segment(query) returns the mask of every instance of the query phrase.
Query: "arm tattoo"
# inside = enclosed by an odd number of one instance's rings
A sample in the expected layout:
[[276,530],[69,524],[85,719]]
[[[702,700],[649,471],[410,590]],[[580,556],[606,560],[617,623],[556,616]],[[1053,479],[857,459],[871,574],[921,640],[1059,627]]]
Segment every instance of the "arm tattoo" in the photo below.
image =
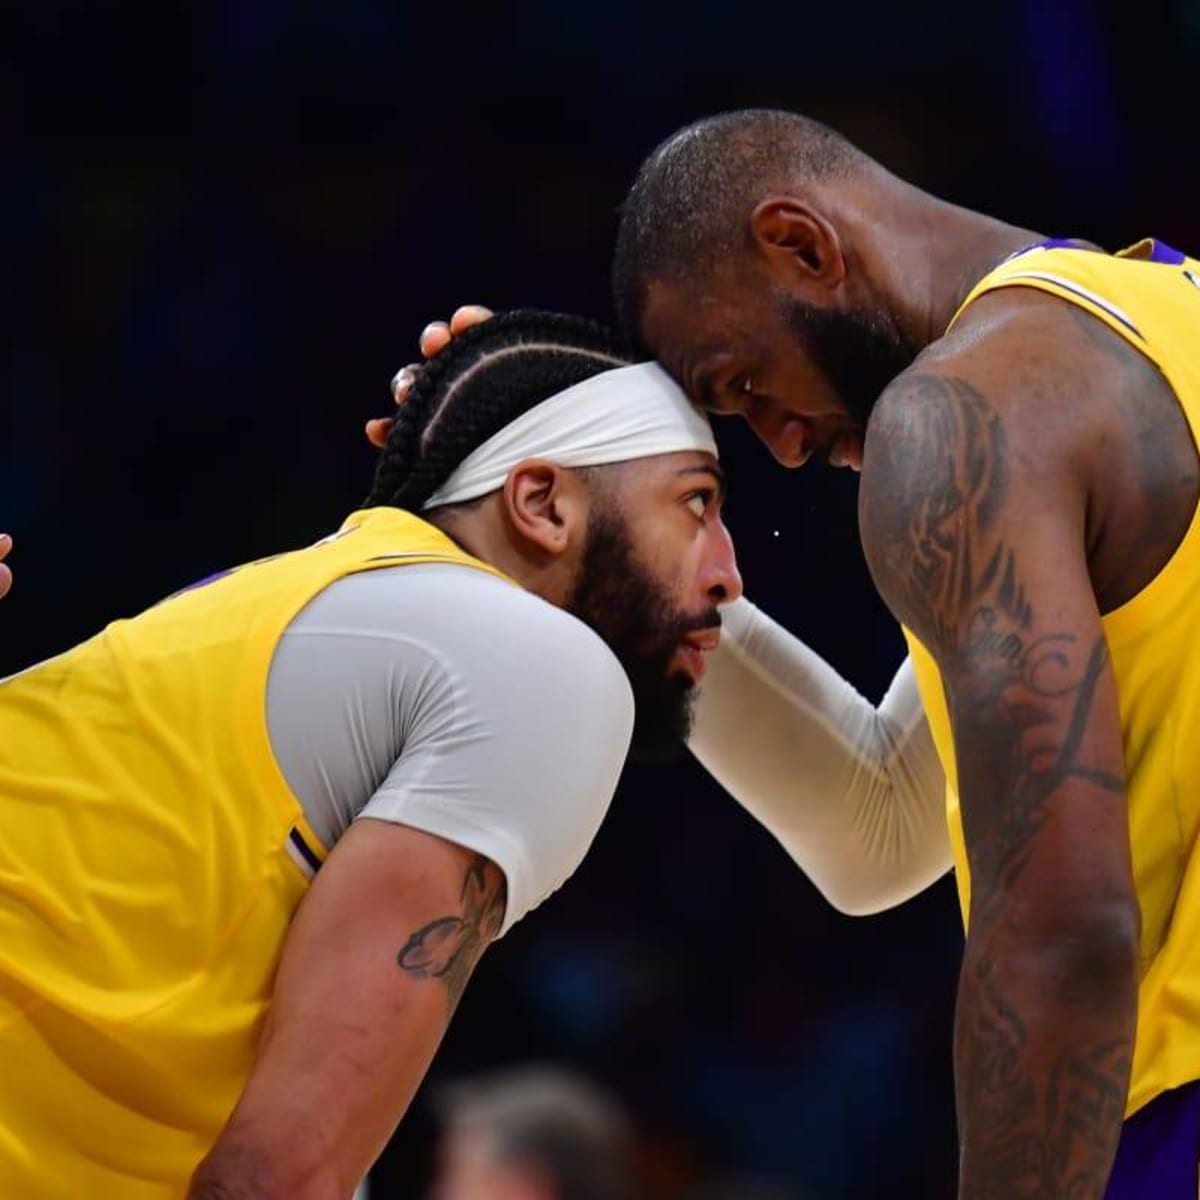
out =
[[483,855],[474,855],[466,870],[460,894],[461,912],[436,918],[413,933],[399,953],[397,961],[402,970],[418,979],[434,978],[442,980],[447,990],[450,1012],[454,1011],[476,962],[500,929],[505,911],[506,889],[503,874]]
[[1006,956],[1021,945],[1022,931],[1012,919],[1012,897],[1033,874],[1039,835],[1068,787],[1067,803],[1082,803],[1089,794],[1123,795],[1121,776],[1088,759],[1087,734],[1098,686],[1109,667],[1103,635],[1087,646],[1075,632],[1041,622],[1023,583],[1019,551],[1006,537],[999,520],[1011,495],[1004,421],[982,393],[961,379],[918,375],[902,380],[903,392],[884,399],[861,499],[862,533],[876,580],[894,612],[924,640],[939,662],[957,746],[963,824],[971,870],[971,921],[956,1014],[955,1055],[963,1154],[963,1197],[1091,1199],[1103,1193],[1125,1105],[1136,1011],[1136,973],[1098,995],[1047,1004],[1008,968]]

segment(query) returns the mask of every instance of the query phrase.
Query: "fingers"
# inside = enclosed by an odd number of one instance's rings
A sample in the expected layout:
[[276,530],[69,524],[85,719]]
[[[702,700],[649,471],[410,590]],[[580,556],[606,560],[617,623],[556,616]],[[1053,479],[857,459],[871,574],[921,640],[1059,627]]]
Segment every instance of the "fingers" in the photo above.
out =
[[494,315],[492,310],[482,305],[465,305],[458,308],[452,316],[449,326],[450,335],[458,336],[467,329],[488,319]]
[[491,309],[481,305],[465,305],[459,307],[454,313],[449,323],[442,321],[431,322],[422,333],[420,340],[420,349],[423,357],[430,358],[445,348],[451,340],[473,326],[489,319],[494,315]]
[[380,449],[386,448],[388,435],[394,422],[391,418],[377,418],[366,421],[365,432],[368,439],[373,445]]
[[436,321],[426,326],[419,339],[419,345],[422,356],[426,358],[432,357],[446,347],[451,340],[452,334],[449,326],[446,322]]
[[399,406],[406,402],[409,392],[420,370],[420,364],[407,364],[394,375],[391,381],[391,389],[394,402]]
[[[457,308],[449,322],[435,321],[426,326],[419,339],[420,352],[426,360],[445,349],[454,338],[473,326],[489,319],[494,315],[492,310],[482,305],[464,305]],[[402,406],[406,402],[414,381],[421,368],[421,363],[411,363],[401,368],[392,378],[391,389],[395,405]],[[385,445],[388,432],[393,422],[388,419],[380,418],[366,422],[366,435],[373,444],[381,448]]]

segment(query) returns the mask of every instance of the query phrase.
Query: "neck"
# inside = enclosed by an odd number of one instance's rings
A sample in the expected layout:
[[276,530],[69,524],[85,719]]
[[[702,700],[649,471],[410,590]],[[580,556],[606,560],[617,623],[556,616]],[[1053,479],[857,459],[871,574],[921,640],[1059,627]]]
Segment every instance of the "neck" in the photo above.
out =
[[445,534],[463,551],[497,569],[526,590],[560,607],[566,603],[570,591],[557,560],[547,562],[545,557],[520,544],[508,534],[496,508],[495,497],[488,497],[480,506],[445,506],[422,514],[422,518]]
[[975,283],[1011,253],[1042,239],[1040,234],[940,200],[895,177],[885,174],[882,180],[874,177],[858,196],[859,203],[848,215],[855,243],[864,247],[870,258],[867,268],[878,296],[912,346],[919,352],[943,335],[950,322]]

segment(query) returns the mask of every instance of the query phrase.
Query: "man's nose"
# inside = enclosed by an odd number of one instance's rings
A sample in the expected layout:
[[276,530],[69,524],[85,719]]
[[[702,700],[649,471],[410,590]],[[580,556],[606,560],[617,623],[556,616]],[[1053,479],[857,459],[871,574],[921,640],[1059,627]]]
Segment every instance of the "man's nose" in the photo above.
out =
[[743,584],[736,560],[736,553],[730,533],[723,522],[718,522],[713,531],[713,545],[707,566],[706,577],[704,581],[706,593],[715,604],[727,603],[737,599],[743,594]]
[[755,433],[781,465],[791,468],[802,466],[812,454],[813,447],[810,428],[804,420],[787,413],[771,403],[756,397],[744,412],[745,418]]

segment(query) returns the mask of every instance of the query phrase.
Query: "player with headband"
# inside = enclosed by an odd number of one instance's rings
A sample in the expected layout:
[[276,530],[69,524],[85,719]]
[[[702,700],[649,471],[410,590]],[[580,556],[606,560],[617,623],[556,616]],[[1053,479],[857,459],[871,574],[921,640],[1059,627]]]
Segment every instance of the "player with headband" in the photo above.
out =
[[[869,702],[816,653],[743,596],[724,610],[721,646],[708,658],[705,685],[698,695],[688,741],[689,749],[742,806],[765,826],[835,908],[854,915],[877,913],[911,898],[950,870],[952,858],[944,811],[945,782],[910,664],[906,660],[878,706]],[[450,343],[492,316],[486,306],[464,305],[447,322],[433,321],[420,336],[421,353],[434,364]],[[413,363],[397,372],[391,386],[402,421],[421,368]],[[367,435],[377,446],[385,443],[392,422],[380,417],[367,423]]]
[[0,1061],[0,1195],[46,1200],[109,1195],[135,1200],[347,1197],[380,1151],[420,1081],[482,950],[572,875],[601,823],[629,745],[655,751],[686,735],[691,693],[719,636],[720,608],[742,589],[720,510],[723,485],[709,425],[655,364],[633,365],[609,335],[587,323],[540,313],[509,313],[466,336],[422,374],[382,456],[368,504],[322,541],[209,579],[0,685]]

